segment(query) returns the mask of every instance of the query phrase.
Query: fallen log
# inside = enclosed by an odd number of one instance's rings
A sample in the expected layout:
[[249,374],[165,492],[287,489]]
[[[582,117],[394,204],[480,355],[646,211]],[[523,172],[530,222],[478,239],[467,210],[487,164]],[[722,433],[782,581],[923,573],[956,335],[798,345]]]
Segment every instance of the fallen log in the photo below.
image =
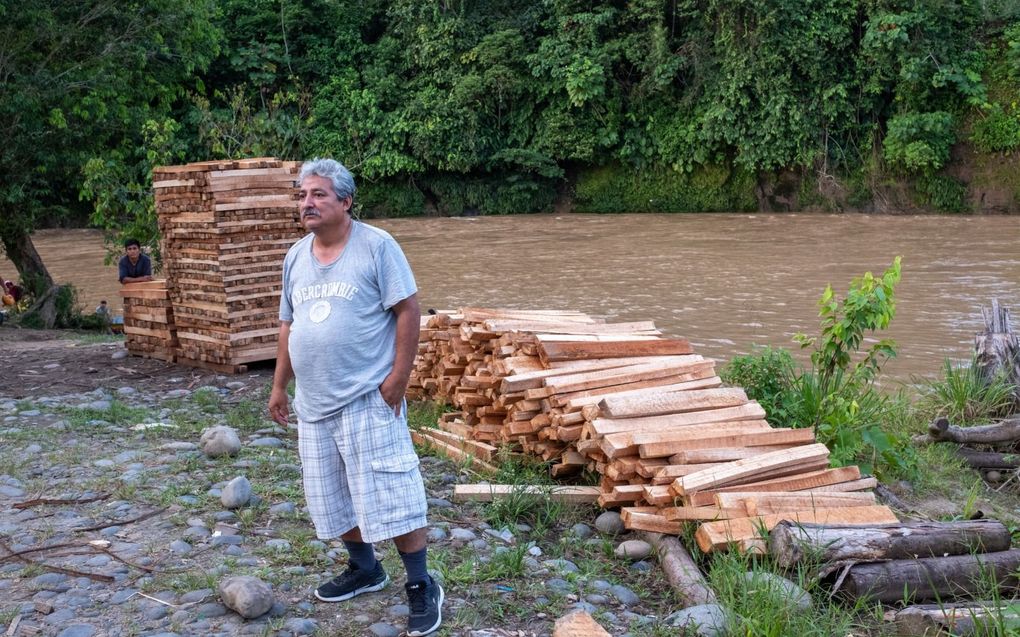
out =
[[861,562],[968,554],[979,552],[989,553],[1009,550],[1011,539],[1009,531],[1001,522],[992,519],[954,522],[913,522],[866,527],[858,526],[802,524],[785,521],[775,527],[769,537],[769,551],[780,566],[791,568],[806,558],[823,562]]
[[994,629],[1013,629],[1020,628],[1020,613],[1014,605],[1007,605],[994,601],[978,601],[962,604],[935,604],[910,606],[895,612],[893,619],[898,634],[906,636],[933,636],[948,633],[960,636],[999,634]]
[[839,590],[846,596],[854,599],[865,598],[871,601],[884,603],[903,602],[941,601],[987,593],[990,584],[994,583],[1001,589],[1015,589],[1019,583],[1016,573],[1020,565],[1020,549],[990,553],[909,559],[901,559],[875,563],[857,564],[849,567]]
[[955,454],[962,459],[971,467],[977,469],[1015,469],[1020,467],[1020,454],[1012,453],[984,452],[967,447],[958,447]]
[[645,533],[646,540],[656,549],[660,564],[667,578],[679,597],[684,608],[703,604],[714,604],[718,600],[692,557],[676,537],[669,536],[652,533]]
[[929,435],[936,441],[966,444],[993,444],[1020,441],[1020,417],[1014,417],[994,424],[966,427],[951,425],[947,418],[939,418],[929,426]]

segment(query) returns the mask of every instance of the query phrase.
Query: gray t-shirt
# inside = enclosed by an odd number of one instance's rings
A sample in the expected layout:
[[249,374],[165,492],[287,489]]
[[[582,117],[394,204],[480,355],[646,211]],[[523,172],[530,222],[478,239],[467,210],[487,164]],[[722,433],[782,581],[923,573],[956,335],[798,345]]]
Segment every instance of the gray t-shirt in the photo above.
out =
[[344,251],[334,262],[324,265],[318,263],[311,252],[313,234],[307,235],[292,246],[285,258],[279,319],[292,322],[288,349],[296,380],[295,411],[304,422],[316,422],[334,415],[347,403],[367,392],[376,390],[392,369],[395,354],[396,318],[390,308],[415,293],[417,289],[409,264],[396,241],[386,232],[355,220]]

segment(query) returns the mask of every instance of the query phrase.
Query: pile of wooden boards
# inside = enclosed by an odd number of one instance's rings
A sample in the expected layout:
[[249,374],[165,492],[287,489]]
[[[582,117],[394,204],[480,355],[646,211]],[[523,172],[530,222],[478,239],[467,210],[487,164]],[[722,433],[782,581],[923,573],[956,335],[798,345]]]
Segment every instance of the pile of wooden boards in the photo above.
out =
[[162,239],[163,263],[171,296],[177,331],[176,361],[224,372],[236,372],[246,363],[274,358],[279,327],[278,309],[283,259],[289,247],[304,234],[299,219],[295,181],[300,164],[267,158],[245,160],[200,162],[180,166],[158,167],[153,172],[156,208]]
[[620,508],[628,528],[678,534],[686,521],[701,521],[696,538],[706,552],[733,544],[744,550],[761,550],[760,532],[784,519],[812,522],[872,524],[898,521],[890,509],[875,504],[872,478],[862,478],[858,467],[828,468],[828,449],[815,442],[812,430],[773,428],[765,419],[765,411],[739,388],[723,388],[712,361],[695,354],[686,339],[664,338],[651,322],[605,323],[578,312],[467,308],[436,313],[424,320],[412,384],[412,396],[447,401],[461,410],[442,416],[437,433],[418,433],[450,453],[490,459],[496,444],[551,460],[553,476],[573,475],[587,468],[601,475],[600,505]]
[[156,280],[149,282],[124,284],[118,292],[123,299],[125,345],[131,355],[157,359],[169,362],[174,362],[177,342],[176,331],[170,297],[166,281]]

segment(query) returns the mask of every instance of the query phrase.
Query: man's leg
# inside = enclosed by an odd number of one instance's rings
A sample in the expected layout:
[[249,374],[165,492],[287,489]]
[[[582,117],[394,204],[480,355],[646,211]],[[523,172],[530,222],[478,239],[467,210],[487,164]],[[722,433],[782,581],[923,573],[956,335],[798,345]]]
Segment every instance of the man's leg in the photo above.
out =
[[408,597],[410,612],[408,619],[407,637],[420,637],[431,633],[438,629],[442,622],[441,610],[445,595],[441,585],[428,574],[426,560],[427,549],[426,545],[427,533],[425,527],[406,534],[393,538],[407,572],[407,583],[405,587]]

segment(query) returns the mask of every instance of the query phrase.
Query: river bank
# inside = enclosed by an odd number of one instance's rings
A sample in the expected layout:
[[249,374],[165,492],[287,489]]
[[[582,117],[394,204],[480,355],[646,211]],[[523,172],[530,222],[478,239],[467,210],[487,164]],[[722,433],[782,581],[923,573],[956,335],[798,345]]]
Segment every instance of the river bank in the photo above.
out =
[[[7,372],[0,380],[0,533],[15,552],[61,546],[29,554],[36,565],[7,560],[0,564],[0,627],[18,621],[45,634],[70,636],[185,635],[287,635],[316,634],[398,636],[405,611],[398,556],[390,545],[376,548],[396,582],[382,592],[335,606],[311,601],[310,590],[345,561],[341,545],[316,541],[304,510],[295,432],[267,421],[263,410],[272,369],[264,366],[233,377],[127,356],[119,339],[4,328],[0,330],[0,361]],[[550,634],[553,620],[575,607],[591,611],[614,636],[647,637],[662,635],[679,604],[654,559],[616,559],[613,552],[621,542],[639,536],[602,534],[595,525],[595,508],[557,508],[526,524],[523,512],[452,502],[453,485],[490,479],[419,448],[431,506],[429,535],[432,564],[447,580],[446,635],[474,637],[531,637]],[[982,513],[1013,524],[1017,516],[1016,497],[984,487],[977,475],[930,462],[917,482],[888,484],[903,502],[902,519],[956,519]],[[216,592],[219,581],[235,575],[252,575],[272,584],[273,608],[264,616],[247,621],[226,607]],[[233,427],[239,434],[238,455],[213,458],[204,455],[199,438],[205,428],[220,425]],[[247,477],[256,499],[238,508],[227,508],[222,499],[231,479]],[[424,404],[411,411],[417,424],[433,423],[438,412]],[[880,626],[863,620],[852,634],[862,637],[881,634]],[[64,502],[24,504],[44,497]],[[515,469],[492,480],[513,480]]]

